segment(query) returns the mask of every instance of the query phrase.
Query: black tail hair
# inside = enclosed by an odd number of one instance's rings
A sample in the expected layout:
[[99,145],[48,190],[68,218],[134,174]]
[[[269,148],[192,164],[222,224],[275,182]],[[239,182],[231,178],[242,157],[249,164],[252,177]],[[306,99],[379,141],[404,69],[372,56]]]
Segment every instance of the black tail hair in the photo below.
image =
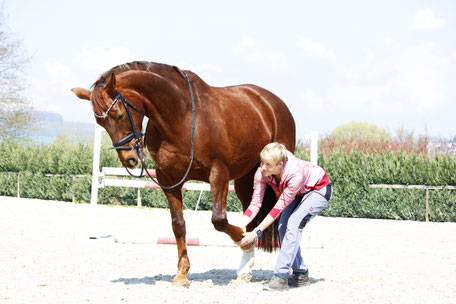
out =
[[[279,218],[277,218],[263,233],[262,237],[258,239],[258,248],[263,250],[267,252],[271,252],[280,248],[280,239],[278,229]],[[275,193],[271,186],[267,185],[265,190],[263,202],[261,207],[256,217],[252,222],[255,223],[255,227],[259,225],[266,216],[272,209],[275,204],[276,204],[277,198]]]

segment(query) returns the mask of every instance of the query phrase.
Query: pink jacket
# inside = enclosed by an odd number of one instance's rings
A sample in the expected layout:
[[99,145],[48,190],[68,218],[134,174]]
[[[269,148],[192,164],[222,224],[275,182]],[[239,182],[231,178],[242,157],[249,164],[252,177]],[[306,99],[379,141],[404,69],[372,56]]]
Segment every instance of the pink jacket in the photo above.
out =
[[322,168],[311,163],[300,159],[294,156],[291,152],[287,151],[287,158],[283,163],[281,170],[281,179],[278,186],[273,176],[263,176],[261,168],[256,171],[254,178],[255,185],[251,203],[248,208],[243,214],[253,219],[256,216],[262,204],[265,190],[268,183],[280,197],[277,202],[269,214],[275,219],[294,199],[298,195],[303,194],[312,190],[318,190],[328,185],[330,181],[328,176]]

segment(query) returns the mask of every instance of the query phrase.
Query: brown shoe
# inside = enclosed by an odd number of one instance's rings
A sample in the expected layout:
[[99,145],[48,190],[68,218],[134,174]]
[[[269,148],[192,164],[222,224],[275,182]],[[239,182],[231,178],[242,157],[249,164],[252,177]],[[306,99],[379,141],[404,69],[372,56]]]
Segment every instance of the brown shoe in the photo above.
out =
[[263,290],[277,291],[281,291],[288,290],[288,278],[281,278],[275,275],[274,275],[270,281],[269,281],[268,285],[264,286]]

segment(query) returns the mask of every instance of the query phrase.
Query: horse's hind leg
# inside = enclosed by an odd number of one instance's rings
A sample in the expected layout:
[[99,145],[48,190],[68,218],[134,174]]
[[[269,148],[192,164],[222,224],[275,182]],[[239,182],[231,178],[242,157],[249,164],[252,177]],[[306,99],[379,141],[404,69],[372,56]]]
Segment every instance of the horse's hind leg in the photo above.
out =
[[190,268],[190,262],[187,253],[186,236],[186,232],[185,221],[183,216],[182,201],[182,194],[180,189],[176,190],[165,191],[165,194],[168,200],[172,219],[172,226],[176,241],[178,252],[178,270],[176,275],[172,281],[173,285],[180,286],[189,286],[189,282],[187,278],[187,274]]
[[240,178],[235,180],[235,191],[238,198],[241,202],[244,211],[248,208],[252,198],[253,192],[254,176],[257,169],[257,167],[254,167],[248,174]]

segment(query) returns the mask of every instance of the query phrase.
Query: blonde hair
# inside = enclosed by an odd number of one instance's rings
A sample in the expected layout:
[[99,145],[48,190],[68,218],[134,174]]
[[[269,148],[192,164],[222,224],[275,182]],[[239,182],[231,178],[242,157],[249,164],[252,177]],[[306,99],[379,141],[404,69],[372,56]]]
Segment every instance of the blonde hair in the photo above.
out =
[[267,163],[275,165],[285,160],[286,158],[286,148],[284,145],[277,142],[274,142],[269,144],[264,147],[260,154],[261,160],[267,162]]

